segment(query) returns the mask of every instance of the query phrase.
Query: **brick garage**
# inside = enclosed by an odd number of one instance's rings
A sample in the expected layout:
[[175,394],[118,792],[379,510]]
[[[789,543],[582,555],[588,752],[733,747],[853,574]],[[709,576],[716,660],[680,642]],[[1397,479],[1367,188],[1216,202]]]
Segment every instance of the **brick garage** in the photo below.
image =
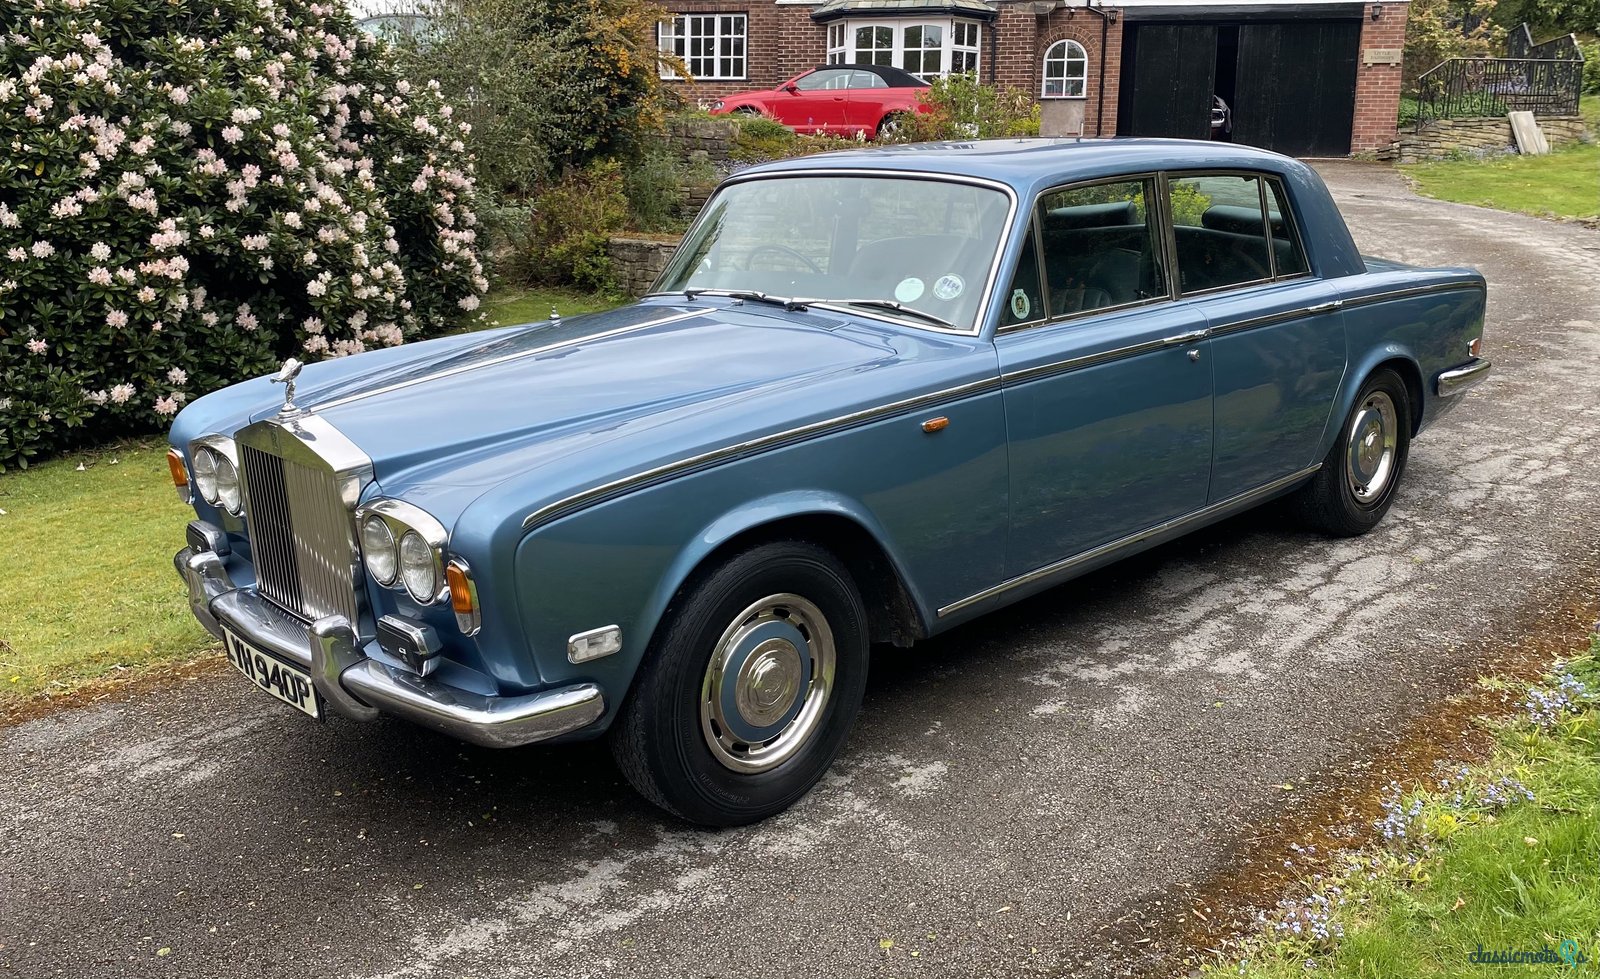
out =
[[[1396,52],[1403,44],[1408,8],[1407,2],[1352,3],[1323,0],[1238,0],[1220,5],[1184,0],[1132,0],[1094,5],[1062,0],[666,0],[674,16],[665,45],[685,55],[696,77],[671,81],[687,99],[702,101],[777,84],[825,61],[869,60],[949,71],[964,58],[948,38],[974,24],[980,37],[974,57],[981,79],[1027,89],[1044,102],[1046,127],[1057,134],[1207,136],[1211,96],[1235,84],[1236,75],[1253,79],[1234,108],[1238,140],[1297,153],[1359,153],[1387,149],[1394,141],[1401,72]],[[943,61],[933,50],[913,49],[907,26],[936,26],[946,40]],[[1050,93],[1044,67],[1050,54],[1069,57],[1067,84]],[[1284,95],[1284,89],[1322,78],[1309,114],[1305,95]],[[1282,67],[1281,85],[1263,81],[1275,57],[1293,59]],[[1310,115],[1323,125],[1315,137],[1295,131]],[[856,46],[858,37],[877,44],[874,50]],[[1177,48],[1159,44],[1175,38]]]

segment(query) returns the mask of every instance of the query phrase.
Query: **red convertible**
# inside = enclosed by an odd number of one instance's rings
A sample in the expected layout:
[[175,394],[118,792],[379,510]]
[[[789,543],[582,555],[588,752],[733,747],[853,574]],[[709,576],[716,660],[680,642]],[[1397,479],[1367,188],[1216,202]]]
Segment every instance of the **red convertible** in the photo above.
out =
[[907,72],[890,66],[858,64],[818,66],[788,80],[773,89],[730,96],[712,103],[711,114],[761,114],[801,133],[852,136],[863,133],[871,139],[893,131],[899,119],[908,113],[929,111],[918,97],[930,84]]

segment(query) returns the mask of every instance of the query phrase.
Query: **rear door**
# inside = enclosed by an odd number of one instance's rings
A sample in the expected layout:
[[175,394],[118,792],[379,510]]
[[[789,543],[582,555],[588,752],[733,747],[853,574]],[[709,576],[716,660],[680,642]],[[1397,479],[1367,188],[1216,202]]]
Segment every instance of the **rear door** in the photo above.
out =
[[1206,316],[1215,389],[1215,448],[1208,502],[1223,501],[1301,472],[1317,462],[1321,441],[1346,364],[1346,342],[1336,289],[1309,271],[1294,218],[1279,182],[1258,173],[1172,173],[1167,176],[1181,295]]

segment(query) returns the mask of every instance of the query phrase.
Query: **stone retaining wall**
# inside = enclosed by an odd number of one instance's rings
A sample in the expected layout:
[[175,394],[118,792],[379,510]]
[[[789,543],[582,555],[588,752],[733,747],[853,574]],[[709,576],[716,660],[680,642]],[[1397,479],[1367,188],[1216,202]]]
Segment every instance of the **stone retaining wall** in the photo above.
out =
[[[1516,146],[1509,121],[1506,117],[1481,117],[1439,120],[1425,125],[1420,132],[1403,132],[1386,157],[1402,163],[1444,159],[1457,152],[1484,155],[1503,151]],[[1579,141],[1587,130],[1580,116],[1549,116],[1536,119],[1552,147]]]
[[689,159],[698,153],[703,153],[714,163],[727,161],[734,139],[734,124],[723,120],[686,117],[674,117],[667,120],[664,139],[669,149],[682,159]]
[[629,296],[643,296],[664,269],[678,245],[678,239],[664,240],[619,236],[609,239],[608,248],[618,286]]

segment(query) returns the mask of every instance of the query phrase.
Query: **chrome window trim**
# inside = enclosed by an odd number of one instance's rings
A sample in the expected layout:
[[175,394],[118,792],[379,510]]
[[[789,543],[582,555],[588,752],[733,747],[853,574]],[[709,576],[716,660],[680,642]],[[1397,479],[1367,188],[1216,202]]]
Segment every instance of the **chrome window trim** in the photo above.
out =
[[316,404],[303,410],[305,414],[341,407],[358,401],[387,394],[410,387],[457,375],[543,354],[554,350],[638,331],[705,314],[704,308],[676,313],[648,321],[599,333],[558,341],[534,348],[401,381]]
[[1210,330],[1200,330],[1173,337],[1161,338],[1075,357],[1047,364],[1038,365],[1002,374],[1002,382],[1006,385],[1020,384],[1047,377],[1160,350],[1185,343],[1196,343],[1210,338]]
[[[797,176],[862,177],[882,179],[911,179],[971,185],[1000,191],[1005,195],[1009,206],[1000,237],[986,277],[985,288],[975,309],[973,326],[969,329],[943,327],[910,318],[898,318],[849,308],[848,313],[925,331],[969,337],[979,337],[992,316],[991,308],[1003,259],[1010,244],[1019,205],[1018,193],[1010,185],[998,180],[961,174],[938,173],[933,171],[846,167],[830,168],[797,167],[767,172],[734,174],[718,186],[682,238],[688,241],[708,219],[714,202],[729,187],[748,182],[773,179],[790,179]],[[648,295],[681,295],[660,288],[670,262],[650,288]]]
[[1321,468],[1321,462],[1263,485],[1209,505],[1189,514],[1172,519],[1004,581],[937,610],[937,617],[942,618],[1020,587],[1058,575],[1156,536],[1185,527],[1235,507],[1240,507],[1266,497],[1314,474]]
[[[1173,265],[1160,225],[1165,215],[1165,196],[1160,170],[1105,177],[1091,178],[1052,186],[1035,194],[1030,220],[1033,224],[1036,245],[1040,259],[1040,274],[1045,308],[1051,313],[1043,319],[997,327],[996,334],[1000,335],[1051,326],[1059,323],[1074,322],[1098,316],[1177,300],[1175,281],[1168,271]],[[1163,267],[1163,276],[1168,282],[1167,294],[1116,305],[1055,315],[1051,311],[1042,227],[1043,202],[1046,195],[1095,186],[1136,181],[1151,181],[1156,196],[1160,199],[1154,219],[1158,225],[1152,236]],[[1147,228],[1152,219],[1147,201]]]
[[695,455],[592,487],[546,505],[529,513],[521,523],[525,531],[606,499],[687,473],[756,454],[767,449],[798,442],[810,437],[864,424],[891,415],[909,412],[953,401],[999,388],[1001,380],[997,375],[972,382],[777,432]]

